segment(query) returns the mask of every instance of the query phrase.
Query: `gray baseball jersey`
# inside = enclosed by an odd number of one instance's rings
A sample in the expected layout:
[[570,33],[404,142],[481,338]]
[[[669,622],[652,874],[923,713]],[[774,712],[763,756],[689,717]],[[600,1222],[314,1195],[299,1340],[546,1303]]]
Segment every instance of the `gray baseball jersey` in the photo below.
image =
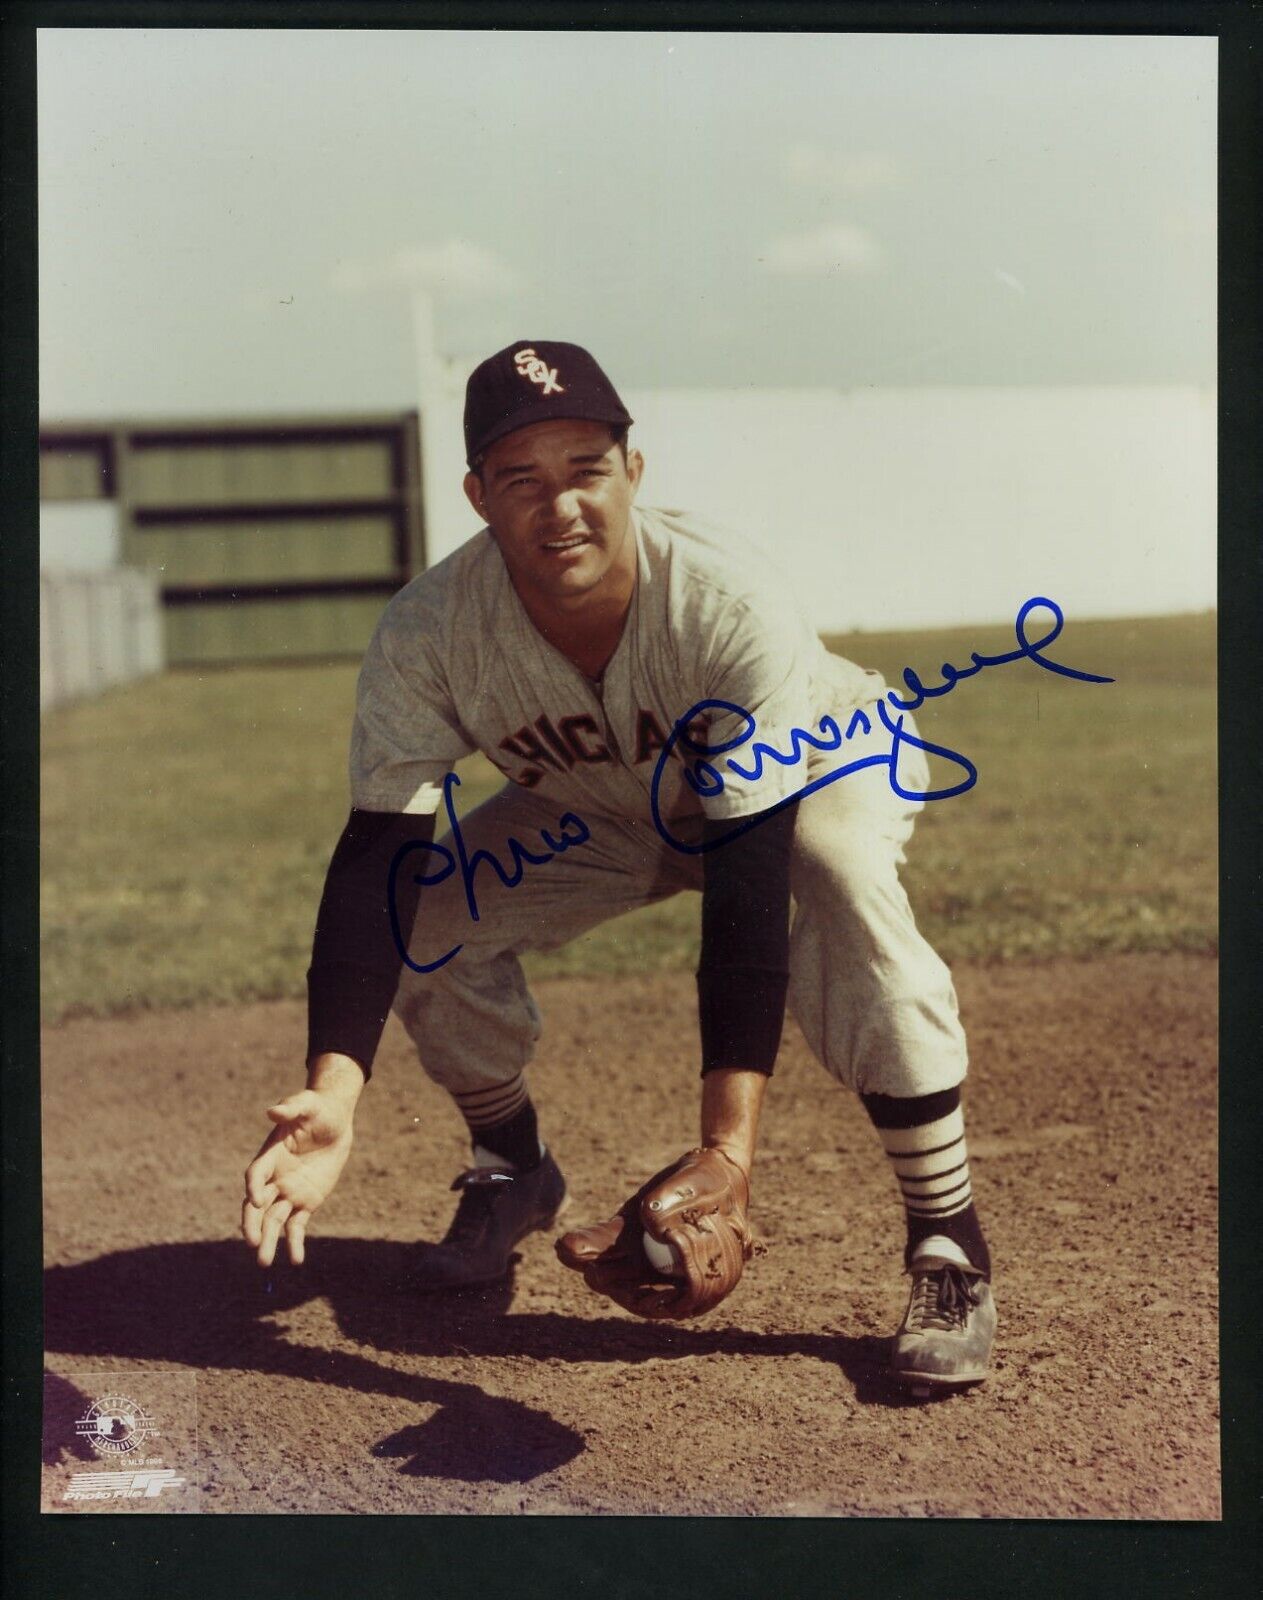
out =
[[[597,685],[544,639],[530,622],[488,528],[395,594],[380,621],[361,670],[350,760],[352,805],[365,811],[424,814],[438,810],[443,777],[461,757],[480,749],[511,781],[558,799],[559,808],[617,816],[648,814],[655,767],[676,721],[701,700],[724,700],[756,718],[757,738],[780,752],[793,749],[791,729],[815,730],[825,713],[839,719],[885,692],[881,676],[830,654],[791,598],[774,566],[746,541],[678,511],[633,508],[639,576],[621,640]],[[659,810],[665,819],[703,811],[714,820],[736,818],[766,809],[804,786],[803,770],[769,761],[756,782],[726,771],[721,792],[699,797],[685,781],[683,761],[669,760],[660,781]],[[733,737],[743,724],[733,713],[713,712],[704,719],[714,743]]]

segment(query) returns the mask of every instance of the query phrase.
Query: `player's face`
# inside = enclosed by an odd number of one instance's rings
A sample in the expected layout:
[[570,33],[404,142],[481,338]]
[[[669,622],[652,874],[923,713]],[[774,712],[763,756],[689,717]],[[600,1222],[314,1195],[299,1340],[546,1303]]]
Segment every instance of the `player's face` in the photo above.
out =
[[634,581],[636,554],[629,515],[644,464],[638,451],[630,450],[626,460],[605,425],[575,420],[560,420],[535,424],[512,433],[489,448],[480,475],[469,473],[465,480],[465,492],[476,512],[489,524],[517,588],[571,610],[589,596],[607,597]]

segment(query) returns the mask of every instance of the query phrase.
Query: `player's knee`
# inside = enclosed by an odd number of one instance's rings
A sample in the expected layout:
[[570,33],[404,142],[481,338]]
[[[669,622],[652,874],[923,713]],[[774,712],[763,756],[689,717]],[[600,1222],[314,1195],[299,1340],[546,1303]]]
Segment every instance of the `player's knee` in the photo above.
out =
[[392,1010],[404,1027],[409,1036],[415,1039],[424,1033],[426,1016],[433,1008],[437,985],[419,982],[419,976],[404,969],[392,1003]]
[[880,837],[865,828],[846,828],[810,841],[795,862],[794,891],[798,901],[826,904],[840,913],[862,906],[874,896],[888,892],[897,875],[891,850]]

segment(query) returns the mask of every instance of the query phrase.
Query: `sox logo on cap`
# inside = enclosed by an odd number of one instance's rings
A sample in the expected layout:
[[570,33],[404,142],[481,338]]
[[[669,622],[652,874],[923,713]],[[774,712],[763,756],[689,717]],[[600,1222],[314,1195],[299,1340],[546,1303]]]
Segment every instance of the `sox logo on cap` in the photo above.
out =
[[550,368],[537,355],[533,347],[527,347],[515,353],[514,361],[517,371],[533,383],[541,386],[545,395],[564,392],[563,386],[557,381],[558,371],[557,367]]

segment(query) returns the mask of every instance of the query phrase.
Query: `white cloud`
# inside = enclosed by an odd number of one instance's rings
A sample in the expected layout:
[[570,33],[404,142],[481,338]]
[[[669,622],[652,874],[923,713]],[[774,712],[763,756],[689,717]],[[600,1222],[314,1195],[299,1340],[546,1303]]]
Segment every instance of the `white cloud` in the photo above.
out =
[[785,276],[822,276],[840,272],[864,272],[874,267],[882,256],[877,240],[868,230],[852,224],[830,224],[808,232],[782,236],[772,241],[759,259],[768,271]]
[[412,245],[376,258],[354,258],[340,261],[331,275],[332,287],[350,293],[383,287],[421,288],[459,300],[506,294],[517,287],[520,275],[493,251],[461,237],[450,237],[440,242]]
[[786,177],[791,185],[829,194],[840,193],[851,194],[866,193],[891,187],[904,179],[904,168],[899,159],[887,152],[873,151],[842,152],[828,150],[813,144],[801,143],[793,146],[786,152],[784,167]]

